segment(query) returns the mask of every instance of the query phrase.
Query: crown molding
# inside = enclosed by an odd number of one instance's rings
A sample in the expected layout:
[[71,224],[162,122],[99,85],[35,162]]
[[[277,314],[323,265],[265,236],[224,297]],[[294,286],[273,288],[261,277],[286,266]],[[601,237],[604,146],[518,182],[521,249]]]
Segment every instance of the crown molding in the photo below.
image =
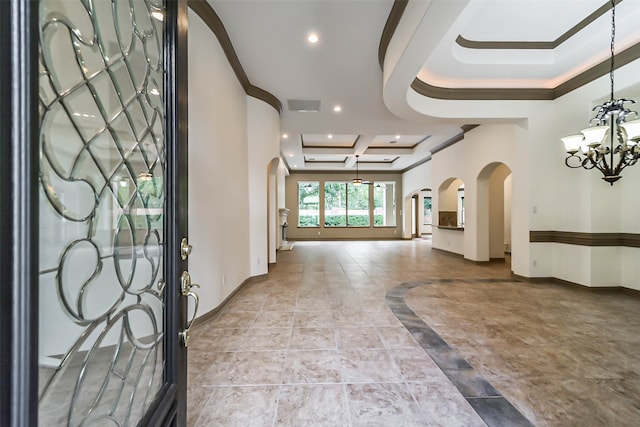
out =
[[[436,99],[453,100],[554,100],[571,92],[609,73],[610,69],[610,59],[606,59],[593,67],[577,75],[554,88],[549,89],[541,88],[448,88],[431,85],[417,78],[411,83],[411,89],[424,96]],[[640,58],[640,42],[614,56],[615,70]]]
[[[470,49],[506,49],[529,50],[535,49],[546,50],[551,50],[556,48],[600,17],[606,13],[611,9],[611,2],[607,2],[600,7],[556,39],[552,41],[481,41],[469,40],[460,35],[456,39],[456,43],[462,47]],[[616,6],[624,0],[615,0]]]
[[[446,100],[501,100],[539,100],[543,101],[554,100],[610,72],[610,59],[607,59],[553,88],[451,88],[432,85],[416,77],[410,86],[416,93],[430,98]],[[396,0],[384,28],[379,48],[379,60],[382,68],[389,43],[401,19],[406,6],[407,0]],[[575,26],[551,43],[559,45],[611,8],[609,2],[595,11]],[[640,42],[615,55],[614,60],[616,69],[640,58]],[[484,48],[497,48],[495,43],[510,43],[510,49],[514,48],[512,43],[530,43],[527,48],[540,48],[539,44],[545,42],[470,42],[473,43],[489,43],[491,47]],[[615,0],[617,4],[624,0]]]
[[247,75],[242,66],[228,34],[221,20],[209,3],[205,0],[188,0],[188,7],[201,18],[214,34],[218,40],[237,78],[247,95],[256,98],[265,102],[274,108],[280,114],[283,110],[283,106],[279,99],[269,92],[251,84]]
[[379,65],[383,70],[384,61],[389,44],[395,32],[409,0],[395,0],[382,32],[378,52]]

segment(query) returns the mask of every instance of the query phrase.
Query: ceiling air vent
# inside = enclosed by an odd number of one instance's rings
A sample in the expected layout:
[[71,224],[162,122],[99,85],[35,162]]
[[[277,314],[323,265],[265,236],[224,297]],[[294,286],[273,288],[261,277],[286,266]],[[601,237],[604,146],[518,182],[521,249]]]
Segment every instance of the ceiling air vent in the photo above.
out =
[[297,99],[289,99],[287,101],[288,107],[290,111],[301,112],[318,112],[320,109],[320,100],[315,100],[311,99],[307,100]]

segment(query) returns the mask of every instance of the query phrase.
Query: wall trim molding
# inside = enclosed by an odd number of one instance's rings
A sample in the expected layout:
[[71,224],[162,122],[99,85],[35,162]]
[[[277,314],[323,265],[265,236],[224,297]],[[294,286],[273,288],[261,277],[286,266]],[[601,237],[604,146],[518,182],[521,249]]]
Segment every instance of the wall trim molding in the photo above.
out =
[[228,34],[221,20],[209,3],[205,0],[188,0],[188,7],[201,18],[214,34],[218,40],[237,78],[247,95],[256,98],[265,102],[274,108],[280,114],[283,110],[283,106],[279,99],[269,92],[251,84],[247,75],[242,66]]
[[[588,69],[555,87],[550,89],[544,88],[450,88],[431,85],[421,80],[416,77],[410,87],[418,93],[424,96],[436,99],[453,100],[555,100],[609,73],[610,69],[610,59],[607,59]],[[640,42],[615,55],[615,70],[640,58]]]
[[[551,41],[481,41],[469,40],[460,35],[456,39],[456,43],[462,47],[470,49],[509,49],[532,50],[551,50],[556,48],[593,22],[598,18],[608,12],[611,8],[611,3],[607,2],[604,4],[568,30],[556,39]],[[615,0],[616,5],[622,2],[622,0]]]
[[595,247],[610,246],[627,247],[640,248],[640,234],[630,233],[595,233],[577,232],[555,231],[537,231],[531,230],[529,240],[532,243],[560,243],[574,245]]
[[220,313],[224,310],[228,304],[233,298],[239,292],[247,285],[251,283],[256,283],[265,280],[269,274],[264,274],[262,275],[250,277],[242,282],[242,283],[217,306],[211,310],[197,317],[194,321],[192,327],[196,329],[210,320],[216,317]]
[[[435,86],[421,80],[416,77],[410,86],[417,93],[430,98],[448,100],[554,100],[570,92],[607,74],[610,68],[610,59],[607,59],[577,75],[554,88],[451,88]],[[407,0],[395,0],[382,34],[378,53],[380,66],[383,67],[386,51],[401,19],[406,6]],[[615,65],[616,69],[640,58],[640,42],[615,55]],[[592,15],[600,13],[607,5],[603,5],[600,9],[596,10]],[[585,20],[591,19],[589,15]]]
[[461,259],[465,259],[466,260],[464,257],[464,255],[459,253],[450,251],[443,249],[432,247],[431,250],[434,251],[447,255],[453,256]]
[[515,274],[512,270],[511,275],[512,277],[527,283],[536,284],[548,284],[566,286],[578,290],[595,293],[623,293],[640,299],[640,290],[635,289],[622,286],[613,286],[609,287],[605,286],[589,286],[553,277],[528,277]]
[[378,57],[380,68],[383,69],[384,61],[389,44],[395,32],[408,3],[408,0],[395,0],[388,17],[382,32],[378,52]]
[[[325,237],[318,238],[308,237],[292,238],[288,237],[287,241],[292,242],[319,241],[390,241],[405,240],[401,237],[373,237],[365,238],[367,237],[358,238],[344,237],[346,238],[334,237],[335,238]],[[342,229],[351,229],[366,228],[368,227],[339,227]],[[382,228],[395,228],[392,226],[388,227],[379,227]],[[318,229],[320,227],[314,227],[314,229]]]

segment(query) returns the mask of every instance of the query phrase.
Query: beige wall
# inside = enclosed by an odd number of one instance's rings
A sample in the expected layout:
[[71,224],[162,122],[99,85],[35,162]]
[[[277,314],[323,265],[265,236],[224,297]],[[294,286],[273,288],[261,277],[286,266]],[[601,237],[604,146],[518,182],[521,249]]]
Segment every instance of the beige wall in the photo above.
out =
[[324,181],[349,181],[355,176],[351,173],[297,173],[293,172],[286,179],[285,183],[286,201],[286,208],[290,209],[288,220],[288,240],[320,240],[343,239],[402,239],[402,218],[401,214],[402,178],[400,174],[388,173],[361,173],[360,175],[365,179],[373,181],[380,181],[395,182],[396,225],[392,227],[331,227],[325,228],[323,224],[323,211],[320,217],[320,227],[297,227],[298,221],[298,214],[297,210],[298,204],[298,192],[297,185],[298,181],[319,181],[322,190]]

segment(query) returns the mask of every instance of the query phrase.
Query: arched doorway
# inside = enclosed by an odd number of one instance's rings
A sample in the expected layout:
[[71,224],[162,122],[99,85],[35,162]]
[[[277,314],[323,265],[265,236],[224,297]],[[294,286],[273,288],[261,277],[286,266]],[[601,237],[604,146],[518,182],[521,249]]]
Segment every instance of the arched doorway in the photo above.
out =
[[449,178],[442,183],[438,190],[438,225],[442,227],[460,228],[464,227],[465,219],[465,209],[464,182],[458,178]]
[[419,235],[419,225],[418,221],[420,217],[419,212],[419,205],[418,201],[419,197],[417,193],[411,196],[411,237],[416,239]]
[[276,255],[279,244],[279,231],[280,225],[278,221],[279,217],[278,208],[278,171],[280,163],[280,158],[273,158],[269,163],[267,169],[267,245],[268,263],[272,264],[276,262]]
[[505,259],[511,251],[511,170],[505,163],[496,162],[485,166],[478,175],[477,182],[477,260],[494,260]]

